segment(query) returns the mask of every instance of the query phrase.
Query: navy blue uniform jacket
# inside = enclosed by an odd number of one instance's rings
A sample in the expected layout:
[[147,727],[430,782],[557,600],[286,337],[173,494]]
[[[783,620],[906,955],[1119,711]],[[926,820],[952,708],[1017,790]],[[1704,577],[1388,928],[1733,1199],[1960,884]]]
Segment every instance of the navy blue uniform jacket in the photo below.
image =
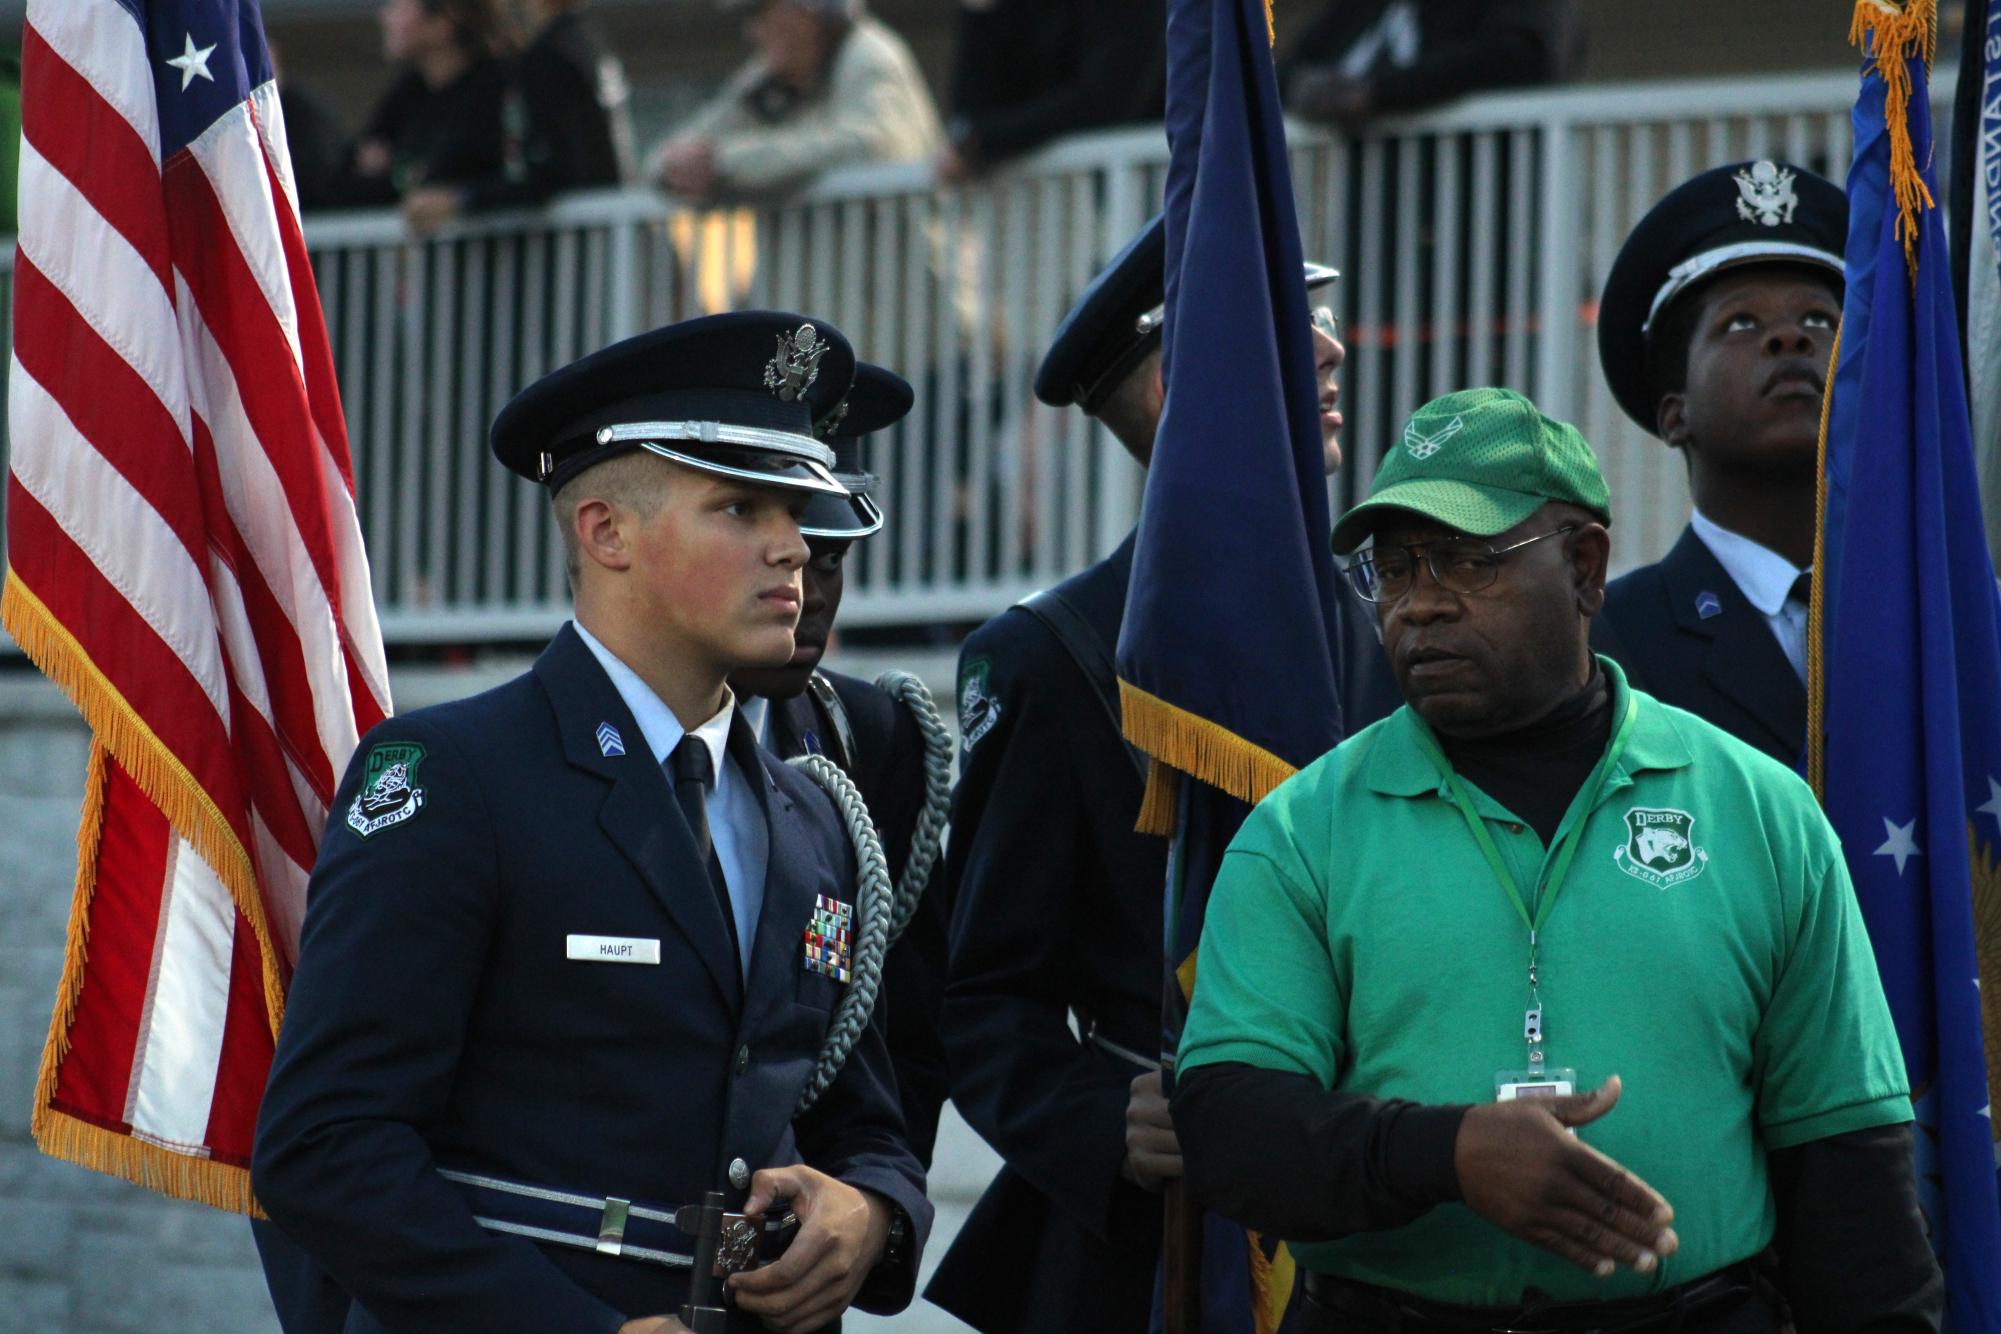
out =
[[[923,1240],[931,1221],[921,1173],[905,1142],[879,1026],[871,1025],[831,1089],[795,1124],[792,1110],[817,1057],[841,984],[803,968],[803,935],[818,894],[853,901],[853,856],[831,803],[808,779],[767,756],[738,721],[729,748],[766,808],[770,841],[765,896],[745,985],[718,905],[666,781],[611,681],[567,626],[528,674],[481,696],[388,720],[365,738],[337,796],[310,889],[299,962],[260,1119],[252,1182],[270,1216],[356,1299],[348,1330],[613,1330],[629,1316],[678,1312],[684,1272],[484,1231],[438,1166],[673,1209],[718,1188],[739,1205],[747,1192],[728,1188],[727,1164],[740,1156],[754,1169],[803,1162],[900,1204]],[[424,747],[409,783],[424,794],[416,816],[362,839],[346,823],[373,747],[392,742]],[[659,940],[657,967],[568,960],[569,934]],[[867,1310],[899,1310],[911,1297],[913,1265],[875,1273],[860,1301]],[[626,754],[606,756],[596,734],[604,722],[620,732]]]
[[[910,1146],[928,1171],[941,1110],[948,1093],[945,1054],[940,1022],[946,963],[947,896],[943,889],[946,868],[940,862],[907,928],[887,956],[880,1008]],[[855,754],[849,776],[862,794],[881,841],[892,882],[902,881],[925,792],[923,736],[911,711],[872,683],[837,672],[821,670],[844,706],[852,733]],[[769,743],[786,760],[816,749],[834,758],[838,747],[826,743],[829,724],[809,692],[774,702]]]
[[1605,608],[1592,624],[1593,647],[1620,662],[1631,684],[1667,703],[1686,709],[1790,767],[1798,764],[1805,748],[1806,692],[1763,614],[1753,607],[1702,539],[1690,527],[1660,563],[1635,570],[1608,585]]
[[[1123,1178],[1125,1106],[1139,1067],[1075,1036],[1071,1024],[1149,1058],[1160,1053],[1163,991],[1162,929],[1166,841],[1133,831],[1143,792],[1142,776],[1103,697],[1113,683],[1088,677],[1044,622],[1027,610],[1014,607],[977,629],[961,649],[960,680],[979,679],[985,730],[963,748],[947,855],[952,903],[945,1028],[955,1106],[1006,1161],[927,1285],[926,1297],[982,1331],[1144,1331],[1149,1317],[1161,1230],[1160,1199]],[[1374,720],[1399,701],[1363,606],[1341,607],[1344,684],[1350,727]],[[1131,536],[1111,556],[1060,585],[1058,591],[1098,633],[1109,661],[1125,608],[1133,554]]]

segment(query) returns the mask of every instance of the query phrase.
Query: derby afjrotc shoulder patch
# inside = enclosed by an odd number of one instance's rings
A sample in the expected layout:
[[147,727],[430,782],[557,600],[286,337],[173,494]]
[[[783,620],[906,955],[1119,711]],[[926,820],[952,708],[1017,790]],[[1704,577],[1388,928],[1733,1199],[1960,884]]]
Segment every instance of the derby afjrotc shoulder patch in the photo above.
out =
[[961,674],[959,706],[962,743],[967,752],[998,722],[1002,709],[1001,703],[992,693],[989,686],[990,664],[986,658],[974,658],[966,664]]
[[366,756],[363,786],[351,804],[346,819],[347,826],[364,838],[410,820],[424,808],[426,791],[417,785],[418,771],[426,752],[422,745],[412,742],[375,745]]

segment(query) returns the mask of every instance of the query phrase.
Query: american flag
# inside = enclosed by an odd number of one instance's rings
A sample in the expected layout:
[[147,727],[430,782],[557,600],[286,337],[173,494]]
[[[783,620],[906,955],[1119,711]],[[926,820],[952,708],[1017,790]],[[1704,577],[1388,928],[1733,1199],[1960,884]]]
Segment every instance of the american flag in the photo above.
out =
[[30,658],[72,696],[94,732],[67,952],[32,1121],[43,1151],[182,1197],[249,1211],[247,1161],[320,833],[336,783],[359,737],[388,711],[387,674],[355,509],[348,445],[325,328],[303,241],[276,88],[255,0],[31,0],[23,39],[20,216],[9,393],[8,570],[0,617]]

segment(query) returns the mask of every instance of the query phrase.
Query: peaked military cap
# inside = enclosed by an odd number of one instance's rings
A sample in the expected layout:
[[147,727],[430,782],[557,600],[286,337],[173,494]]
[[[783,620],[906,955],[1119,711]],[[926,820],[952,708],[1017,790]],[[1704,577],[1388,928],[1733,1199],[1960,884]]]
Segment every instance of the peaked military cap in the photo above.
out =
[[879,478],[867,471],[863,461],[863,439],[904,419],[915,400],[912,388],[903,378],[882,367],[866,362],[857,365],[853,387],[820,429],[833,454],[832,474],[849,492],[844,496],[815,495],[800,521],[802,535],[809,537],[852,540],[870,535],[883,527],[883,514],[871,494]]
[[1626,413],[1650,433],[1656,432],[1658,399],[1647,376],[1648,338],[1670,305],[1688,298],[1709,279],[1729,269],[1762,264],[1798,264],[1830,274],[1838,292],[1843,281],[1848,202],[1842,189],[1816,174],[1787,163],[1763,160],[1728,165],[1698,174],[1663,197],[1634,228],[1614,261],[1600,302],[1598,336],[1601,364],[1612,393]]
[[763,485],[845,496],[847,490],[831,475],[834,454],[813,429],[847,394],[856,370],[852,349],[838,330],[824,322],[785,312],[742,311],[689,320],[621,341],[559,369],[524,389],[497,414],[490,433],[490,448],[504,466],[555,491],[590,467],[639,448],[694,469]]
[[[1159,346],[1164,318],[1165,284],[1165,214],[1155,216],[1090,282],[1061,322],[1036,375],[1033,391],[1040,400],[1053,406],[1075,405],[1092,414],[1145,356]],[[1310,292],[1340,277],[1335,269],[1309,262],[1304,267],[1304,283]]]

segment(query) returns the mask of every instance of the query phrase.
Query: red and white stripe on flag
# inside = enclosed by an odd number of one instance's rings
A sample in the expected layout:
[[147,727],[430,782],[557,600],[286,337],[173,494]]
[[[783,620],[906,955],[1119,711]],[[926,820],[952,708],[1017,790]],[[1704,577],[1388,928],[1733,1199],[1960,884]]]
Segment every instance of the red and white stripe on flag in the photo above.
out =
[[[360,736],[389,709],[386,667],[356,515],[348,445],[320,306],[303,244],[282,123],[253,0],[196,0],[129,8],[115,0],[31,0],[23,42],[20,218],[9,392],[8,569],[0,617],[27,654],[74,699],[94,733],[66,958],[32,1122],[43,1151],[184,1198],[251,1212],[248,1166],[257,1111],[296,950],[306,883],[335,786]],[[190,130],[184,116],[206,96],[217,111]],[[163,52],[161,32],[185,26],[189,45]]]

